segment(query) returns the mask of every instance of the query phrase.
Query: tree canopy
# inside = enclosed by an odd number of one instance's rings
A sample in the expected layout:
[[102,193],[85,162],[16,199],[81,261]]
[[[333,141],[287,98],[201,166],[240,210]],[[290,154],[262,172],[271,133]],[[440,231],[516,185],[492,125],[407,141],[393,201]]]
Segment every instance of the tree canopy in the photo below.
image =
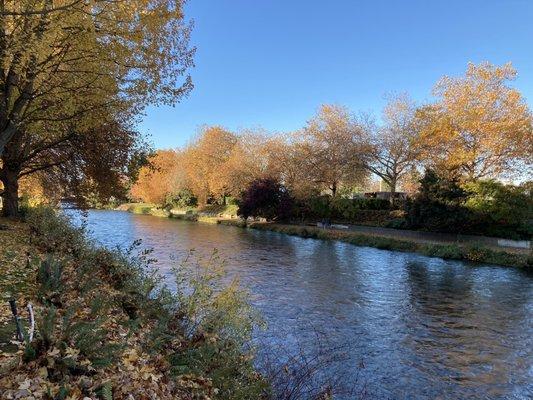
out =
[[[16,182],[21,173],[29,173],[34,167],[26,167],[39,159],[40,171],[59,166],[60,161],[56,153],[62,153],[67,158],[77,157],[86,138],[103,139],[101,150],[115,140],[102,134],[94,135],[95,130],[117,136],[130,131],[147,104],[173,104],[192,89],[192,82],[186,71],[191,67],[194,50],[188,47],[190,27],[184,20],[181,1],[165,0],[66,0],[62,1],[42,0],[1,0],[0,5],[0,98],[3,103],[0,109],[0,155],[2,159],[0,178],[4,185],[4,214],[16,212]],[[108,129],[113,126],[121,129]]]
[[436,101],[419,109],[418,114],[420,139],[419,143],[424,151],[421,157],[424,163],[438,170],[470,180],[480,178],[510,176],[527,168],[533,158],[533,135],[532,114],[520,92],[510,86],[509,82],[515,79],[516,71],[510,63],[500,66],[495,66],[489,63],[474,64],[470,63],[464,76],[460,77],[443,77],[436,85],[434,91]]
[[316,116],[309,121],[299,135],[299,150],[303,154],[302,167],[308,169],[310,178],[316,183],[321,184],[322,188],[330,190],[334,197],[341,184],[350,184],[364,179],[365,172],[361,166],[364,148],[361,146],[364,133],[347,108],[335,105],[322,105]]
[[418,159],[420,153],[418,144],[416,141],[418,133],[416,128],[415,119],[416,107],[413,101],[406,95],[401,95],[390,99],[383,111],[383,126],[378,126],[370,121],[366,123],[368,134],[364,165],[368,170],[375,174],[387,184],[392,192],[396,192],[398,182],[408,174]]

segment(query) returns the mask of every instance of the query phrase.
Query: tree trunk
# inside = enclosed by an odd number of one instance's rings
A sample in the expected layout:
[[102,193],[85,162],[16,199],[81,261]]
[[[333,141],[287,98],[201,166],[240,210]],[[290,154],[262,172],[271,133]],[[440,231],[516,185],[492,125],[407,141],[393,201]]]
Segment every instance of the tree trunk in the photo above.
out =
[[11,168],[7,165],[5,165],[0,171],[0,180],[2,181],[4,188],[2,194],[2,215],[5,217],[18,217],[19,213],[19,200],[18,196],[19,182],[19,175],[20,171],[17,169]]
[[391,206],[393,207],[395,203],[395,198],[397,182],[396,179],[392,179],[389,181],[390,193],[391,193],[390,202]]
[[331,187],[330,188],[332,192],[332,197],[335,197],[336,196],[337,188],[337,183],[335,182],[333,182]]

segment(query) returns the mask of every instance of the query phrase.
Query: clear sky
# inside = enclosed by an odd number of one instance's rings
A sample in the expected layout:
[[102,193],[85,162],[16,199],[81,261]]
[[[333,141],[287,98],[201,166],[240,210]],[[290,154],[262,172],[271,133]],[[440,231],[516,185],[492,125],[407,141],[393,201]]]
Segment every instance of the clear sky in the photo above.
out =
[[290,131],[301,128],[323,102],[344,104],[354,111],[369,111],[379,115],[388,92],[408,92],[416,101],[429,100],[432,86],[441,75],[458,75],[464,73],[468,61],[488,61],[499,64],[511,61],[520,75],[514,84],[531,103],[533,99],[533,0],[321,0],[189,0],[186,9],[187,18],[195,21],[191,44],[197,47],[196,67],[191,71],[195,86],[190,95],[174,107],[149,108],[139,130],[150,135],[156,148],[178,147],[187,142],[202,124],[219,124],[231,129],[262,127],[273,132]]

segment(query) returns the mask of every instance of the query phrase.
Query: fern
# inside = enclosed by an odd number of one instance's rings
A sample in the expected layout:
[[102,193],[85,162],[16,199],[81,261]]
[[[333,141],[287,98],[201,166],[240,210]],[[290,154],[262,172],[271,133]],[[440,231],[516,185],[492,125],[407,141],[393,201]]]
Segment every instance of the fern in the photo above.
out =
[[105,400],[113,400],[112,388],[112,384],[110,381],[106,381],[108,382],[103,383],[97,391],[97,394],[100,399]]

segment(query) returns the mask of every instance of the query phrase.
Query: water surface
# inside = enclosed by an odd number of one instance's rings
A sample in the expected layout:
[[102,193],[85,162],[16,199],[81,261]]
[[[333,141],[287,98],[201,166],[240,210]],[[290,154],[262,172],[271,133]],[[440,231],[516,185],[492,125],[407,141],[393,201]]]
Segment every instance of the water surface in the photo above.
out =
[[270,232],[194,223],[114,211],[89,211],[88,226],[93,237],[106,246],[127,246],[141,237],[144,247],[152,247],[161,272],[172,286],[171,267],[193,247],[197,253],[209,255],[215,247],[226,260],[230,276],[238,275],[242,285],[250,291],[252,303],[260,310],[268,325],[267,331],[256,334],[262,352],[270,354],[274,360],[282,360],[289,354],[300,351],[310,353],[327,347],[339,353],[339,359],[326,367],[333,374],[343,374],[341,381],[365,387],[371,398],[409,399],[533,399],[533,276],[518,269],[450,261],[413,254],[388,251],[335,242],[306,239]]

